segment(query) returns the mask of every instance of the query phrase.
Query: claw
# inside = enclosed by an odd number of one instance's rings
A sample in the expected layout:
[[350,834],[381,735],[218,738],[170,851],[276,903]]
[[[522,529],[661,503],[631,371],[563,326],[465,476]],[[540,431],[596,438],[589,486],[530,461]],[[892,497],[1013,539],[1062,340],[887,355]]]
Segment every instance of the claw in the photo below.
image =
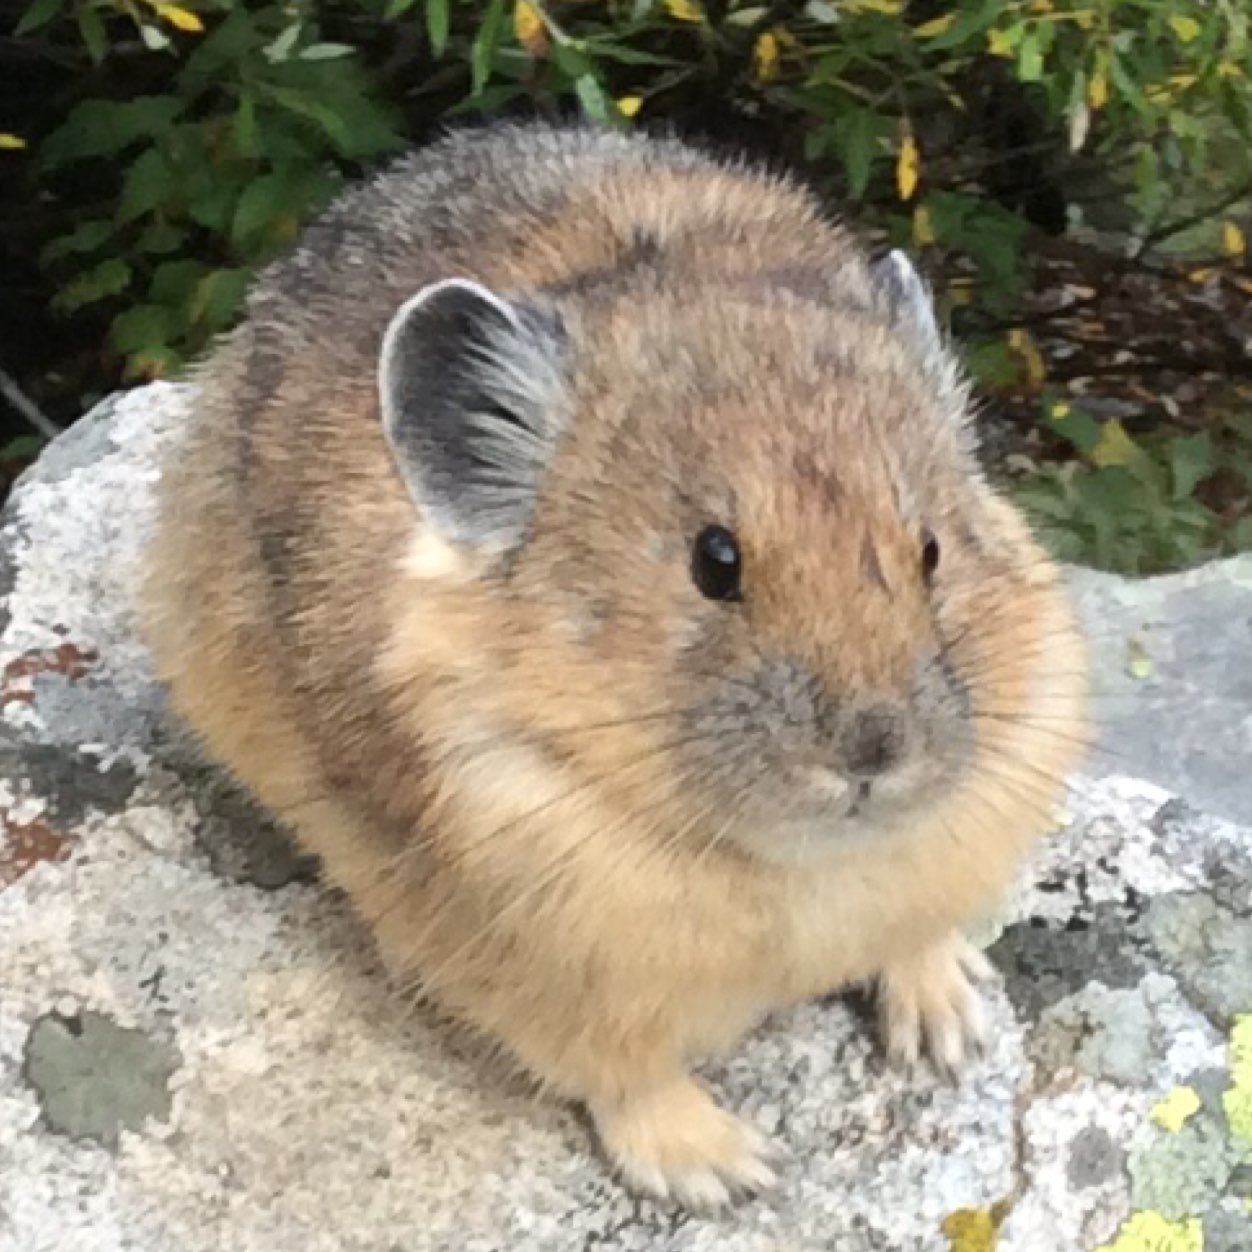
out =
[[781,1151],[750,1125],[719,1108],[693,1080],[687,1078],[614,1107],[597,1107],[593,1111],[602,1141],[625,1183],[637,1192],[660,1201],[674,1201],[688,1209],[709,1215],[723,1211],[736,1201],[750,1198],[776,1186],[778,1178],[770,1162],[778,1160]]
[[880,1018],[890,1061],[911,1071],[923,1055],[939,1078],[951,1086],[958,1085],[961,1072],[971,1059],[981,1059],[986,1053],[990,1025],[986,1009],[976,985],[995,977],[990,962],[962,938],[956,936],[884,971],[880,981]]

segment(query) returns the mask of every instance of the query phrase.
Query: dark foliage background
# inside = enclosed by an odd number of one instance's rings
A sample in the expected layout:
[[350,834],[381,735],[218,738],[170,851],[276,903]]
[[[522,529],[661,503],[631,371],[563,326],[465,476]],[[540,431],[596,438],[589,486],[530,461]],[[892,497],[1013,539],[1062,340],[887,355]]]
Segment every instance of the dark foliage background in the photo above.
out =
[[326,0],[0,0],[0,361],[13,432],[0,458],[19,467],[55,422],[66,424],[104,390],[174,373],[232,322],[251,272],[287,245],[341,183],[450,123],[501,115],[585,115],[606,126],[663,125],[797,169],[869,234],[916,249],[993,405],[992,457],[1066,553],[1125,569],[1156,569],[1252,544],[1252,377],[1246,237],[1252,181],[1252,18],[1244,0],[863,0],[754,3],[750,0]]

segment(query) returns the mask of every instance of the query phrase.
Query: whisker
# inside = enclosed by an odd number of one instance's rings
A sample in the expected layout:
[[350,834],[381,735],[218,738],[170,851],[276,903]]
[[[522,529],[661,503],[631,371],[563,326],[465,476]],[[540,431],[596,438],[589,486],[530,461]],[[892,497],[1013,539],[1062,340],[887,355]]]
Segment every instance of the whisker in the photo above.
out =
[[[562,877],[576,866],[579,857],[589,845],[600,842],[604,838],[605,828],[595,826],[575,843],[561,850],[544,869],[538,879],[529,883],[526,891],[514,897],[491,917],[490,921],[457,947],[433,971],[419,971],[422,986],[428,988],[437,986],[440,980],[457,962],[499,931],[507,921],[521,910],[532,906],[540,896],[558,883]],[[609,830],[638,822],[640,815],[638,811],[632,811],[620,822],[610,826]],[[421,941],[413,946],[417,951],[427,937],[432,933],[440,920],[438,916],[426,927]],[[625,852],[637,851],[635,845],[626,839],[621,846]],[[665,807],[662,801],[655,808]]]

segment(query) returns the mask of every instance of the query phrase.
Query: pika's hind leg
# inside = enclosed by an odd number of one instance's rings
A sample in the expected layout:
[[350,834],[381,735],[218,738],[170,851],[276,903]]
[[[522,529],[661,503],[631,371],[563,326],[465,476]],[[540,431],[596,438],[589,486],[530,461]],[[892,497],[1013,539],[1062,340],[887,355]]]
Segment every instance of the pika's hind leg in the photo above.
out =
[[879,977],[878,1002],[880,1027],[891,1063],[912,1070],[924,1055],[942,1078],[954,1083],[971,1056],[982,1054],[990,1031],[987,1010],[977,984],[991,980],[994,971],[985,956],[956,931],[941,941],[884,969]]

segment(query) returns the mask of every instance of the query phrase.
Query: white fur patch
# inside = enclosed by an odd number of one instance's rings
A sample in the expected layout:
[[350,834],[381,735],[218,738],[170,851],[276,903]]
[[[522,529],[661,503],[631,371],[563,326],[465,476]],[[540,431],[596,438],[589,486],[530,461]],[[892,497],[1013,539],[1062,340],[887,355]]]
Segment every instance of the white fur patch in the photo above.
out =
[[471,563],[463,552],[432,529],[426,528],[417,533],[401,562],[404,572],[423,581],[467,581],[472,575]]

